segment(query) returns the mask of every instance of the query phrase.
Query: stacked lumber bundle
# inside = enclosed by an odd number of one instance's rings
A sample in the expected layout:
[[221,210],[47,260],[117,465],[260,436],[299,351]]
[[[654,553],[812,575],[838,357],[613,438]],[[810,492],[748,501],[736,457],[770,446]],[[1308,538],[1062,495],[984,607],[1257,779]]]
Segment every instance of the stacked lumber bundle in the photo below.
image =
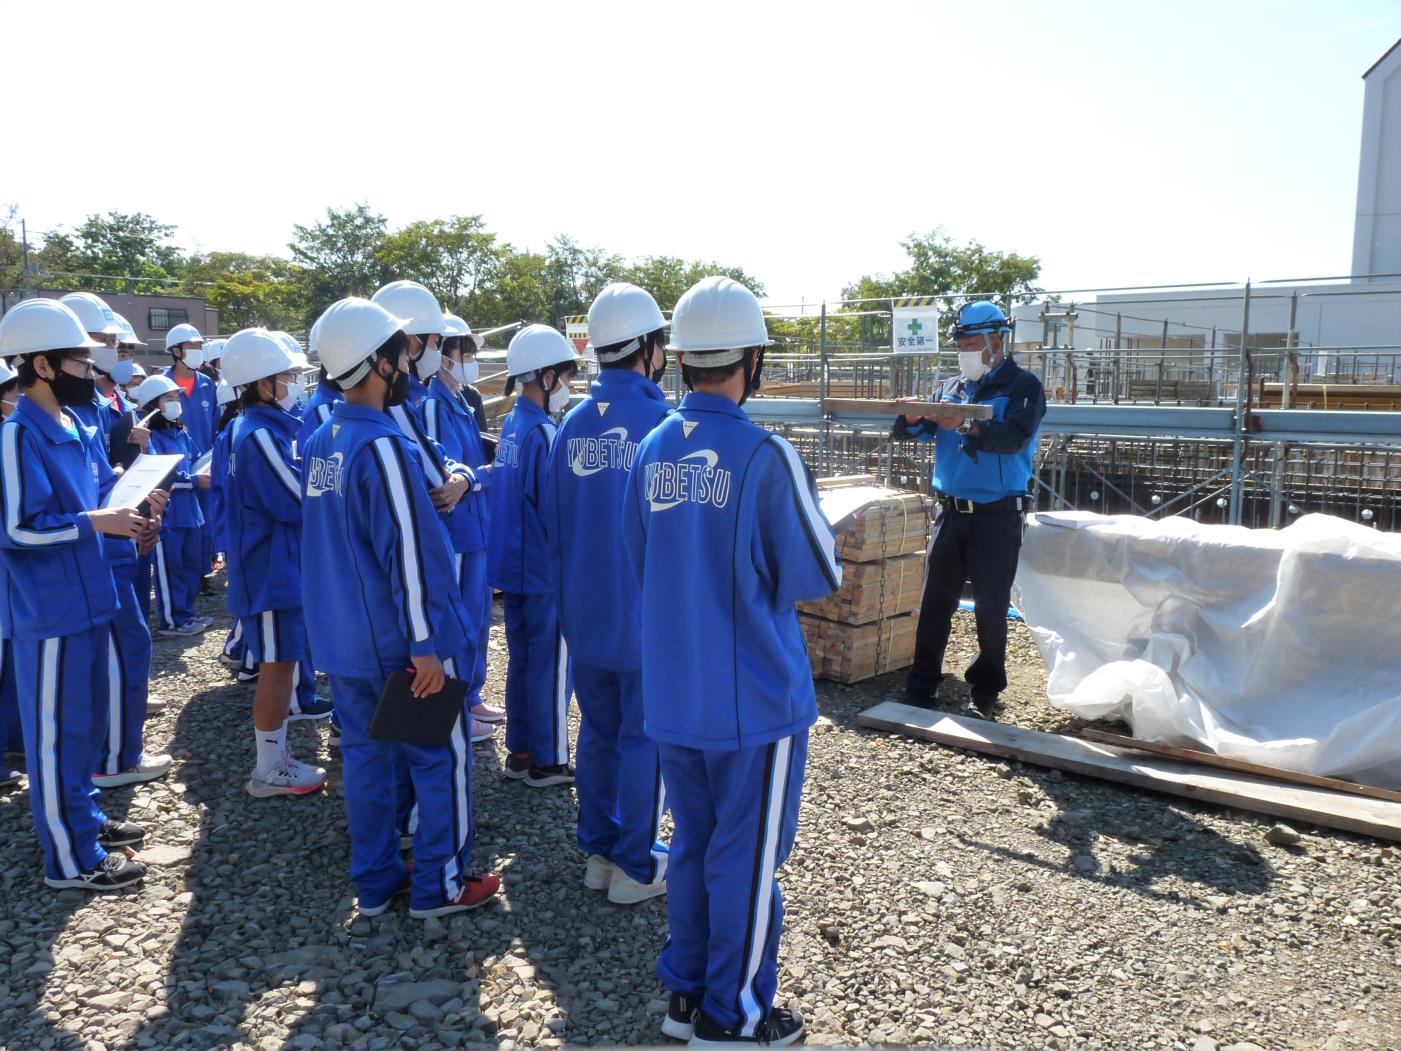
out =
[[922,593],[930,508],[930,500],[920,495],[876,486],[869,475],[818,481],[823,509],[837,533],[837,551],[843,568],[843,583],[838,592],[820,601],[799,604],[799,613],[814,676],[849,684],[909,666],[913,662],[917,613]]

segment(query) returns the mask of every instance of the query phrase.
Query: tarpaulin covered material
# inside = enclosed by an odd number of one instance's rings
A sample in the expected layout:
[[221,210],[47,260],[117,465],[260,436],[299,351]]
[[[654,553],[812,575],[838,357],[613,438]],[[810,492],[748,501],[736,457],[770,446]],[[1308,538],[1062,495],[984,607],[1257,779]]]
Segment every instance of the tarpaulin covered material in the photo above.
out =
[[1220,754],[1314,774],[1345,777],[1386,787],[1401,787],[1401,538],[1334,517],[1308,514],[1280,531],[1202,524],[1183,518],[1151,519],[1069,512],[1032,515],[1024,541],[1014,595],[1050,670],[1048,693],[1051,703],[1086,718],[1121,717],[1139,738],[1176,744],[1196,743]]

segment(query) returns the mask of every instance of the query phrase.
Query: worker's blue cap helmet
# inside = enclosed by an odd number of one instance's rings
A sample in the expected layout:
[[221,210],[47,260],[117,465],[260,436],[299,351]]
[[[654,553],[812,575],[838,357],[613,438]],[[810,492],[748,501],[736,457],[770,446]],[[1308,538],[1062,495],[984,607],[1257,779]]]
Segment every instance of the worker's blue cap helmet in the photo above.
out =
[[964,305],[958,312],[953,333],[955,339],[970,335],[1011,332],[1011,326],[1005,314],[996,304],[990,301],[976,301]]

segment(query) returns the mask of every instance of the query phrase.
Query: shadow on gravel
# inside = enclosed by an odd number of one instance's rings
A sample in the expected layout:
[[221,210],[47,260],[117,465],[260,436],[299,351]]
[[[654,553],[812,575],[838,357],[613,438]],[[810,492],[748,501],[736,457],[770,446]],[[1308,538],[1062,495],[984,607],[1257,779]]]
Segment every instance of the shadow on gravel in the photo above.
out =
[[55,965],[53,947],[74,915],[87,910],[99,922],[102,906],[80,891],[56,892],[43,884],[43,862],[33,825],[26,782],[0,791],[0,855],[12,862],[0,868],[0,1017],[0,1046],[36,1047],[48,1040],[54,1049],[78,1051],[84,1040],[55,1022],[48,1021],[36,1007]]
[[[1169,797],[1147,792],[1133,792],[1106,783],[1040,770],[1034,773],[1038,785],[1055,805],[1055,811],[1037,833],[1071,852],[1066,863],[1054,863],[1035,854],[960,836],[967,845],[1007,859],[1132,891],[1150,898],[1183,900],[1180,891],[1160,892],[1154,885],[1170,876],[1204,886],[1214,894],[1260,894],[1270,886],[1278,873],[1255,847],[1240,845],[1220,837],[1212,828],[1175,809]],[[1103,852],[1121,855],[1124,848],[1131,851],[1126,861],[1121,857],[1105,859],[1096,856],[1096,847],[1115,843],[1121,848]],[[1088,789],[1100,789],[1091,809],[1086,807]]]

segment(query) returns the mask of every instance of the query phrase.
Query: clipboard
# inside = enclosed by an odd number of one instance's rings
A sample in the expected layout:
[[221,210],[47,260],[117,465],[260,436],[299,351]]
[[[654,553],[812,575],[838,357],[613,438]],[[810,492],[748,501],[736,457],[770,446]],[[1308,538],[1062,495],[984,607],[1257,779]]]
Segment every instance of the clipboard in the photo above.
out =
[[173,480],[184,457],[180,454],[143,454],[137,457],[116,482],[101,506],[105,508],[139,508],[153,490],[168,488]]
[[459,719],[464,716],[468,685],[463,679],[447,678],[441,691],[422,698],[414,697],[411,692],[413,674],[407,671],[399,671],[390,676],[382,691],[368,729],[368,736],[373,739],[436,746],[447,744]]
[[190,472],[192,476],[205,475],[210,475],[211,473],[213,450],[211,449],[200,456],[195,460]]

